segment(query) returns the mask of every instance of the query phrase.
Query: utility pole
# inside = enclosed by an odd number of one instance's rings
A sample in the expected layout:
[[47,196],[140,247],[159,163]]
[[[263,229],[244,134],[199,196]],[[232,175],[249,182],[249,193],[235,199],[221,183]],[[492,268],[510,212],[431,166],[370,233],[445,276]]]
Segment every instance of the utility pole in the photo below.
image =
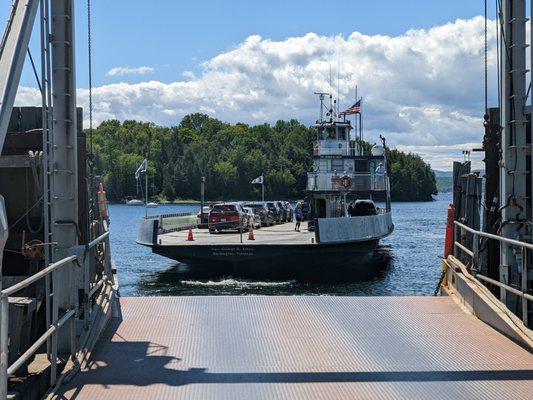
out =
[[[502,236],[525,241],[527,204],[526,182],[528,178],[526,168],[526,160],[528,147],[526,141],[526,126],[527,120],[525,112],[526,88],[526,7],[525,0],[502,0],[502,33],[504,37],[500,57],[501,73],[500,121],[502,128],[502,160],[500,168],[500,204],[502,224],[501,232]],[[522,258],[520,250],[508,244],[502,242],[500,248],[500,263],[499,280],[508,285],[520,284],[518,277],[520,273]],[[515,296],[500,289],[500,300],[512,309]]]
[[201,214],[200,220],[200,224],[204,223],[203,222],[204,214],[204,208],[205,186],[205,182],[206,178],[202,176],[201,179],[201,205],[200,216]]

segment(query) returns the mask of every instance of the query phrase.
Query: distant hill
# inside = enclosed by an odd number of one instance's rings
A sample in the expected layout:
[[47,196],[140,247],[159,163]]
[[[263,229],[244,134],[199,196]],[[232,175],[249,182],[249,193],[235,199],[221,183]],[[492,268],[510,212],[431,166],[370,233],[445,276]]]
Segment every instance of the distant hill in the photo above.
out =
[[435,175],[436,178],[452,178],[453,176],[453,172],[451,171],[433,170],[433,171]]
[[[162,200],[189,199],[200,199],[200,178],[206,177],[205,197],[210,200],[237,199],[258,199],[261,194],[261,188],[249,182],[264,174],[265,180],[265,195],[270,198],[285,199],[303,198],[306,194],[307,174],[313,167],[313,147],[317,132],[294,120],[251,126],[241,123],[229,124],[202,114],[191,114],[184,117],[178,126],[164,127],[149,123],[111,120],[101,123],[93,134],[95,170],[104,176],[108,199],[117,201],[136,192],[135,172],[145,156],[150,160],[149,167],[150,194]],[[394,149],[386,149],[391,185],[391,196],[394,201],[429,201],[437,191],[435,177],[429,165],[419,155],[403,153]],[[364,141],[363,146],[370,152],[371,145]]]
[[437,189],[439,193],[448,193],[453,191],[453,177],[451,176],[436,176],[436,181]]

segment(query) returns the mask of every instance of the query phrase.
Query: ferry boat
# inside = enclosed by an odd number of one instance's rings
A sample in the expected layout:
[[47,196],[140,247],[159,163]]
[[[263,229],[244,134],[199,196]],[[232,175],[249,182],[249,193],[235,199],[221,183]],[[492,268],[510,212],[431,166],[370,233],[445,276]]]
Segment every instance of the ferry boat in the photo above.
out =
[[232,272],[246,275],[265,274],[276,276],[291,274],[296,270],[315,268],[330,268],[341,265],[349,265],[366,273],[378,268],[378,262],[374,267],[368,256],[375,250],[380,240],[391,233],[394,228],[391,212],[390,189],[384,145],[375,145],[368,154],[364,152],[361,141],[349,136],[353,128],[351,122],[333,112],[333,105],[324,113],[324,93],[320,97],[321,116],[314,126],[316,130],[316,140],[313,151],[313,170],[308,173],[307,188],[309,211],[308,221],[302,224],[300,232],[296,231],[292,222],[265,228],[251,234],[241,232],[218,234],[209,234],[209,229],[198,229],[196,223],[191,221],[192,216],[177,214],[145,217],[141,221],[136,243],[150,247],[154,253],[185,263],[190,266],[201,265],[213,269],[229,267]]

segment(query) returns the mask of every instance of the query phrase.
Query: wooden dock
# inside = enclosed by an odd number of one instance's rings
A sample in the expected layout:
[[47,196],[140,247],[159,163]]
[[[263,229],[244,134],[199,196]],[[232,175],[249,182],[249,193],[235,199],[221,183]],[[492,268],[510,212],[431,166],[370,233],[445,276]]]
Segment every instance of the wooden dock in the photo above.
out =
[[312,296],[271,297],[265,296],[223,297],[157,297],[121,298],[122,316],[113,319],[92,357],[90,364],[71,381],[57,398],[65,399],[295,399],[527,399],[533,394],[533,354],[461,309],[450,297],[344,297]]

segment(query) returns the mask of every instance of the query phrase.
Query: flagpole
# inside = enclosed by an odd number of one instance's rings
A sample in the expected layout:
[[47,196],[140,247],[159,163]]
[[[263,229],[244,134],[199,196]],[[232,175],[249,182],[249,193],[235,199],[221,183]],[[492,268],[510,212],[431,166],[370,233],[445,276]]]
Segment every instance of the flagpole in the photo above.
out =
[[[357,122],[357,118],[358,117],[354,116],[354,125],[355,131],[354,129],[355,135],[356,140],[357,138],[357,129],[358,127]],[[355,85],[355,102],[357,102],[358,92],[358,87],[359,86]]]
[[265,200],[264,195],[264,174],[262,174],[262,180],[261,178],[262,182],[262,202],[266,201]]
[[145,217],[147,217],[147,212],[148,194],[148,161],[146,161],[145,180]]
[[359,112],[360,118],[360,126],[361,136],[361,140],[363,140],[363,128],[362,111],[362,99],[361,97],[360,110],[360,114]]

